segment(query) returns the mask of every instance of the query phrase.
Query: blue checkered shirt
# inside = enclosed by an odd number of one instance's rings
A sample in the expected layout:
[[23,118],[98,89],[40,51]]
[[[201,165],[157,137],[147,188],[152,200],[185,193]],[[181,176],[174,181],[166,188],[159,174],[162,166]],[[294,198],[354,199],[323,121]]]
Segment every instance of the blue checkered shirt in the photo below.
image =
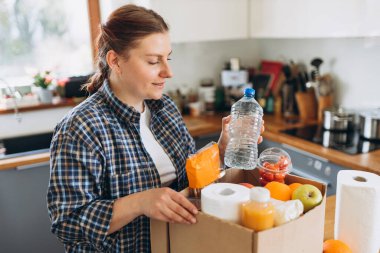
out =
[[[140,136],[139,127],[140,114],[134,109],[124,104],[116,98],[106,81],[98,91],[75,108],[56,126],[51,145],[50,179],[47,196],[49,216],[52,222],[51,230],[65,245],[66,252],[150,252],[150,228],[149,219],[145,216],[139,216],[120,230],[110,235],[107,235],[112,215],[112,207],[115,200],[124,196],[149,189],[161,186],[159,174],[151,157],[144,147]],[[152,113],[150,127],[153,134],[170,158],[175,168],[177,177],[172,187],[176,190],[180,190],[186,187],[188,183],[185,170],[186,157],[195,152],[194,142],[187,129],[173,101],[165,95],[162,99],[145,101]]]

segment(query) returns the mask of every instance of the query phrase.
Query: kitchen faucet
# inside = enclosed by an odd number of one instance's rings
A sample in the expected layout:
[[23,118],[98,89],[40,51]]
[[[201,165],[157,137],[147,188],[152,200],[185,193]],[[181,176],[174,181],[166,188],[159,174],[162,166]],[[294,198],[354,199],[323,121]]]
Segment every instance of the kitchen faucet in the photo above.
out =
[[14,105],[14,114],[17,122],[20,123],[21,123],[22,119],[21,114],[20,115],[19,110],[17,102],[17,97],[21,97],[20,93],[13,87],[10,86],[4,79],[0,78],[0,80],[6,87],[10,93],[10,95],[13,101]]

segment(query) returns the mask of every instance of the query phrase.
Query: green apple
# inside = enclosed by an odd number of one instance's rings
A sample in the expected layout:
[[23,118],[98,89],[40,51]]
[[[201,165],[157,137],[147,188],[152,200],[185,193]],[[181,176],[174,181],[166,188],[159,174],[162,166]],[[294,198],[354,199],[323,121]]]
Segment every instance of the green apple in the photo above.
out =
[[316,187],[312,185],[308,184],[305,184],[300,186],[293,191],[292,198],[293,200],[298,199],[301,201],[304,207],[304,211],[305,213],[321,203],[323,198],[321,191]]

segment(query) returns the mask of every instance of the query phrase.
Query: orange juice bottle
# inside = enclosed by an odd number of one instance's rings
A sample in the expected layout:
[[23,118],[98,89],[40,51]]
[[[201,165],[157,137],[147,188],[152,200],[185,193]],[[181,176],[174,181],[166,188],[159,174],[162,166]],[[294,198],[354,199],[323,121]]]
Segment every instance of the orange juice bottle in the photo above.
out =
[[260,231],[268,229],[274,227],[274,214],[275,210],[271,203],[269,202],[270,198],[270,194],[269,190],[263,187],[255,187],[250,190],[250,201],[243,203],[241,207],[242,219],[242,225],[251,229],[255,231]]

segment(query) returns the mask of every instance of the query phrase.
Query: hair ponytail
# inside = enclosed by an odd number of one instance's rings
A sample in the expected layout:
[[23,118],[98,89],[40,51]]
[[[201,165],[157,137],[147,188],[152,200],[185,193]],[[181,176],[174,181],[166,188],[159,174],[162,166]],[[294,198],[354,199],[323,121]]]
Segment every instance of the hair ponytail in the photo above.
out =
[[118,54],[128,57],[129,50],[135,47],[138,41],[143,38],[154,33],[161,33],[166,32],[169,30],[168,26],[161,16],[155,12],[151,10],[131,4],[127,4],[115,10],[109,17],[106,23],[100,26],[100,33],[96,42],[96,46],[98,50],[97,57],[97,72],[89,79],[89,83],[85,84],[84,88],[91,94],[95,93],[103,84],[105,80],[109,78],[111,70],[106,61],[106,56],[109,50],[113,50]]

